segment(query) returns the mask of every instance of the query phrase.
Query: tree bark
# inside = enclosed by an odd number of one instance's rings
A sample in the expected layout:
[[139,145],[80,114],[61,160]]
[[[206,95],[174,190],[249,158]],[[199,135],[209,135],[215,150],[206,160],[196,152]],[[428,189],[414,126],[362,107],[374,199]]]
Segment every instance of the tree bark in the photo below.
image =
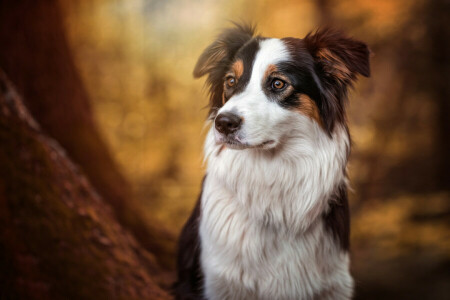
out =
[[37,123],[31,116],[15,91],[11,87],[4,74],[0,72],[0,276],[0,299],[169,299],[168,295],[158,286],[164,279],[154,256],[144,250],[126,230],[116,221],[110,208],[96,192],[82,172],[72,163],[58,143],[44,134]]
[[163,266],[173,267],[174,239],[160,224],[152,224],[147,221],[136,207],[132,198],[129,185],[120,172],[99,132],[93,116],[90,100],[75,66],[67,41],[60,10],[57,0],[36,1],[32,0],[1,0],[0,5],[0,65],[25,99],[30,110],[44,131],[57,140],[80,167],[104,199],[111,204],[117,217],[122,224],[131,230],[142,245],[157,255]]

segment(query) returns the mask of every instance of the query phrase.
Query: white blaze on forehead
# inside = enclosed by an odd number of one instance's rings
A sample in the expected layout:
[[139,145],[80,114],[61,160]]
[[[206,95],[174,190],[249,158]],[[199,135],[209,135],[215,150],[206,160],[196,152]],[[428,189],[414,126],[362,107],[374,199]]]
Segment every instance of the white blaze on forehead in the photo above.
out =
[[[265,79],[266,73],[269,67],[278,63],[290,60],[290,54],[286,45],[280,39],[267,39],[259,42],[259,47],[254,60],[250,79],[244,91],[236,94],[231,97],[218,112],[218,114],[230,112],[239,116],[244,120],[237,133],[236,137],[240,143],[252,146],[260,145],[270,140],[272,145],[276,145],[285,132],[281,124],[285,123],[291,112],[283,108],[275,102],[270,100],[264,92]],[[216,133],[220,139],[220,134]]]
[[260,47],[259,51],[258,51],[254,62],[253,67],[251,78],[249,84],[249,88],[253,88],[261,85],[261,81],[263,78],[267,69],[271,65],[276,64],[280,62],[290,60],[290,55],[288,49],[284,43],[279,39],[267,39],[261,41],[259,45]]

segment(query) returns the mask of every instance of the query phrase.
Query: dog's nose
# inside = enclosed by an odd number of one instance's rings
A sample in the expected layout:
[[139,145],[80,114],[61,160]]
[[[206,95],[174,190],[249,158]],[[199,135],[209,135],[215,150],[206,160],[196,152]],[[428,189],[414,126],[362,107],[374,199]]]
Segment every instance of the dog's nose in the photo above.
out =
[[242,121],[242,119],[238,116],[232,113],[221,113],[216,117],[215,122],[215,128],[221,133],[226,135],[232,133],[236,131],[240,128]]

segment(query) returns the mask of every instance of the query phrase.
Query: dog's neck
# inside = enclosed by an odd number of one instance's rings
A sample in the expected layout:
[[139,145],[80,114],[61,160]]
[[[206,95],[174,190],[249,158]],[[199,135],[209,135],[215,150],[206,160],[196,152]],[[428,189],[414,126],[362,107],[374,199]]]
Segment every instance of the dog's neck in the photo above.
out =
[[315,122],[302,122],[297,130],[293,130],[290,134],[277,148],[270,150],[247,149],[241,150],[234,150],[215,143],[213,129],[209,130],[205,143],[205,158],[208,164],[207,173],[210,181],[227,191],[243,208],[256,223],[290,234],[295,234],[307,230],[311,224],[327,210],[329,201],[338,186],[346,183],[345,171],[350,145],[348,132],[345,127],[341,126],[336,127],[331,137],[324,133]]

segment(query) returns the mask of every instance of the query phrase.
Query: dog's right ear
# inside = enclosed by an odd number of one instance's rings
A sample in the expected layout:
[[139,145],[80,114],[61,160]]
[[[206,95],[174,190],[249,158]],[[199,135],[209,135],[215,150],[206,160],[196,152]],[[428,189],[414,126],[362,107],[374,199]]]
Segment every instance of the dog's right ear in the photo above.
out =
[[212,70],[221,65],[223,66],[227,61],[232,59],[232,58],[241,47],[253,37],[254,33],[254,28],[249,25],[243,25],[235,24],[235,27],[224,30],[219,36],[216,41],[206,48],[200,57],[194,69],[193,74],[195,78],[198,78],[211,73]]

